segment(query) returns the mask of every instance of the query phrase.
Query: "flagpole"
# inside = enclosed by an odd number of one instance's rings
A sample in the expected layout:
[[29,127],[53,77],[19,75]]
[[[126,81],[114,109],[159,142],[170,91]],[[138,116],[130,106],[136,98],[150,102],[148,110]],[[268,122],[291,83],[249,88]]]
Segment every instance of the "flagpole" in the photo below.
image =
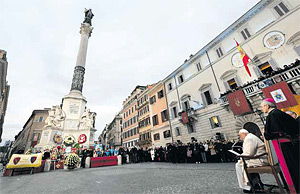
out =
[[221,92],[217,79],[213,68],[211,62],[210,58],[207,51],[205,51],[210,65],[212,71],[217,85],[219,92]]
[[[252,59],[246,52],[243,48],[244,53],[249,57],[249,58],[252,63],[255,64],[255,63]],[[235,42],[237,42],[235,38],[234,37]],[[241,46],[241,45],[240,44],[240,46]]]
[[[255,64],[255,63],[252,59],[246,52],[244,49],[243,50],[245,54],[246,55],[247,55],[250,60],[255,67],[256,68],[258,68]],[[260,75],[258,76],[261,76],[261,72],[259,68],[259,72]],[[236,39],[234,37],[234,41],[237,43]],[[240,44],[239,46],[242,48]],[[238,47],[238,46],[237,45],[237,47]]]

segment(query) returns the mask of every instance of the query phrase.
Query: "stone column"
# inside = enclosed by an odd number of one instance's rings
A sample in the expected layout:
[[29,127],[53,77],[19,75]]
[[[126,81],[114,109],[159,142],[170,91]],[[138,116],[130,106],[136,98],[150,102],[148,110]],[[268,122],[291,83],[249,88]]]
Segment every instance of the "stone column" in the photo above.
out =
[[77,57],[76,65],[74,71],[72,83],[71,87],[71,91],[77,90],[76,91],[82,92],[84,78],[85,70],[86,56],[87,54],[88,40],[91,35],[93,28],[87,23],[82,23],[80,28],[81,40],[79,49]]

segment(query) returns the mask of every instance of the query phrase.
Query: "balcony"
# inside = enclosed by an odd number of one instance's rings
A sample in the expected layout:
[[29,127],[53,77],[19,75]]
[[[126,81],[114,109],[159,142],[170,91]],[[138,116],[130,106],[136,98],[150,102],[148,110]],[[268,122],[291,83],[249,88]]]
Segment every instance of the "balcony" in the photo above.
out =
[[138,142],[139,146],[142,146],[151,144],[152,146],[152,140],[150,139],[146,139],[144,140],[139,140]]
[[196,111],[192,108],[188,108],[190,109],[184,110],[178,113],[179,117],[180,116],[179,120],[182,124],[184,122],[182,118],[182,113],[183,113],[187,112],[188,120],[188,122],[192,122],[197,121],[197,116]]
[[[300,64],[296,66],[291,68],[281,70],[274,72],[272,76],[263,76],[258,79],[259,80],[254,80],[254,81],[241,87],[244,93],[247,98],[253,96],[262,92],[261,89],[277,83],[282,81],[286,81],[287,83],[291,83],[291,82],[300,80]],[[226,95],[222,96],[220,99],[221,106],[225,106],[229,104]]]

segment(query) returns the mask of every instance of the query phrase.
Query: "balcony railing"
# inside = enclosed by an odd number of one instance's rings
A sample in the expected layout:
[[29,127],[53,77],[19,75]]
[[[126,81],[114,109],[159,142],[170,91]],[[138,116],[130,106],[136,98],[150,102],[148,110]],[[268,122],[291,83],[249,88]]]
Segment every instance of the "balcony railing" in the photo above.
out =
[[184,112],[187,112],[188,118],[190,122],[192,122],[196,120],[197,120],[197,115],[196,111],[192,108],[189,108],[189,109],[179,112],[178,114],[180,118],[179,119],[180,122],[183,122],[181,114]]
[[[267,78],[267,77],[258,81],[257,82],[247,86],[243,87],[242,88],[243,91],[246,97],[249,97],[257,94],[262,92],[261,89],[270,85],[277,83],[281,81],[285,81],[288,83],[289,83],[293,81],[298,80],[300,79],[300,66],[296,66],[288,70],[277,73],[276,74],[272,76]],[[229,105],[228,104],[228,100],[226,96],[221,96],[223,97],[220,97],[221,106]]]

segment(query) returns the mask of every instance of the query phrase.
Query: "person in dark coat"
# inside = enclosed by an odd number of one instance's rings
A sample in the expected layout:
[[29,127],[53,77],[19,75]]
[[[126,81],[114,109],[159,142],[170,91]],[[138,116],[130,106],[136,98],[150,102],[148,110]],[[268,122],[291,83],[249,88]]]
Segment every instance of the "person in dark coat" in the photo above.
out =
[[265,113],[268,113],[266,120],[265,132],[264,135],[267,140],[271,139],[275,139],[279,137],[281,136],[279,135],[288,135],[294,138],[299,134],[299,130],[300,130],[297,123],[295,119],[294,119],[289,115],[276,108],[275,101],[270,98],[266,98],[261,104],[262,111]]
[[300,192],[299,187],[299,176],[300,172],[299,165],[299,128],[298,124],[294,118],[278,109],[276,107],[275,101],[270,98],[266,98],[261,104],[261,108],[264,113],[268,113],[266,120],[265,132],[264,133],[265,139],[269,140],[278,139],[281,137],[289,137],[293,142],[280,143],[280,145],[288,170],[290,174],[296,190],[298,194]]
[[170,152],[171,156],[171,159],[172,163],[177,163],[178,161],[178,147],[176,145],[172,144]]
[[291,111],[286,111],[286,114],[288,114],[296,120],[298,124],[298,129],[300,126],[300,118],[295,112]]
[[88,152],[85,148],[82,153],[81,166],[83,168],[85,168],[85,164],[88,153]]
[[164,151],[161,145],[159,149],[159,154],[160,162],[165,162],[165,158]]
[[43,160],[49,159],[50,157],[50,153],[48,149],[44,152],[42,159]]

